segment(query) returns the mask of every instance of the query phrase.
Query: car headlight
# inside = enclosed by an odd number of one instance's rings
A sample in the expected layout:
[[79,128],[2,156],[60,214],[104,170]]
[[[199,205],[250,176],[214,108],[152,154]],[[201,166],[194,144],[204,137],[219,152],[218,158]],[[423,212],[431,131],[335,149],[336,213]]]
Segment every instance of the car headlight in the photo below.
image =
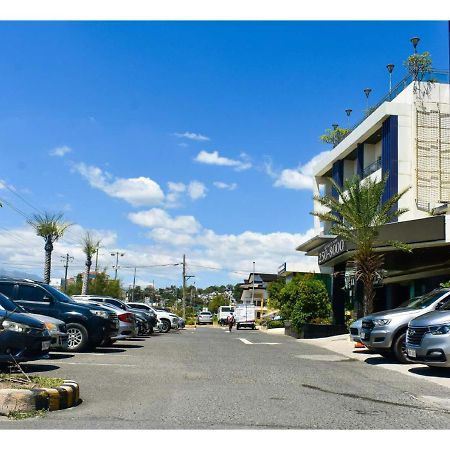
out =
[[45,322],[45,325],[48,331],[58,331],[58,329],[57,325],[53,323]]
[[32,329],[26,325],[12,321],[8,320],[4,320],[0,325],[0,328],[8,331],[12,331],[21,333],[25,333]]
[[372,321],[374,325],[374,326],[378,326],[378,327],[386,325],[390,323],[391,321],[391,319],[373,319]]
[[99,310],[90,310],[91,313],[98,316],[103,318],[106,319],[108,318],[108,313],[107,311]]
[[436,335],[441,335],[450,333],[450,324],[441,324],[443,325],[431,326],[428,327],[431,334]]

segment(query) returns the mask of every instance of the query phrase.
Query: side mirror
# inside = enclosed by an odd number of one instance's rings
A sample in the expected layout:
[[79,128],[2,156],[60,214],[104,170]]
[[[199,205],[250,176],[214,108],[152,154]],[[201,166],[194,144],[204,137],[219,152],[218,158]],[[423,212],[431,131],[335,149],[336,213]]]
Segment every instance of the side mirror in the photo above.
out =
[[43,301],[46,302],[51,303],[53,302],[53,298],[47,295],[44,295],[42,298]]
[[442,307],[446,302],[447,301],[443,300],[439,302],[438,303],[435,308],[435,310],[438,310],[442,308]]

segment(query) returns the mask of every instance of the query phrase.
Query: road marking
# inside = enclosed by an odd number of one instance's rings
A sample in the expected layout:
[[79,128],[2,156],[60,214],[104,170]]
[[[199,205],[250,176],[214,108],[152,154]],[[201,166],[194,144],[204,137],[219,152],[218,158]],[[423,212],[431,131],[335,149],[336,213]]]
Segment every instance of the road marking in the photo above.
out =
[[267,342],[259,343],[253,343],[248,340],[244,338],[236,338],[238,339],[245,344],[250,345],[279,345],[282,343],[265,343]]
[[52,364],[56,364],[58,365],[62,364],[71,365],[82,365],[103,366],[110,366],[129,367],[137,367],[137,365],[124,364],[108,363],[98,363],[80,362],[76,362],[56,361],[51,361]]

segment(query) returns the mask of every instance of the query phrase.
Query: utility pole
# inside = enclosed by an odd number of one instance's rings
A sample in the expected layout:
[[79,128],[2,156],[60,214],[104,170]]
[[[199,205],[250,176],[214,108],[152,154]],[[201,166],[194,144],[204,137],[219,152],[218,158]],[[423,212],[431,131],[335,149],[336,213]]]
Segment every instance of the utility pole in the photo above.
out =
[[252,286],[252,304],[254,304],[254,297],[255,281],[255,262],[253,262],[253,269]]
[[132,302],[134,302],[135,287],[136,275],[136,268],[135,266],[134,271],[133,283],[132,298]]
[[99,250],[99,246],[97,246],[96,252],[95,267],[95,271],[97,275],[98,267],[98,258]]
[[111,253],[111,256],[116,256],[116,265],[112,267],[115,268],[115,273],[114,280],[118,279],[117,278],[118,267],[119,255],[122,257],[126,254],[118,252]]
[[182,274],[183,278],[182,293],[182,301],[183,319],[186,319],[186,280],[195,276],[191,275],[187,275],[186,272],[186,258],[184,253],[183,256],[183,263],[182,261],[183,270]]
[[185,254],[183,254],[183,265],[182,274],[183,278],[182,289],[182,308],[183,318],[185,321],[186,317],[185,305],[186,295],[186,265]]
[[67,253],[65,256],[61,256],[62,263],[63,262],[65,262],[65,265],[63,266],[65,269],[64,287],[64,291],[66,294],[67,290],[67,277],[69,261],[73,261],[75,259],[72,257]]

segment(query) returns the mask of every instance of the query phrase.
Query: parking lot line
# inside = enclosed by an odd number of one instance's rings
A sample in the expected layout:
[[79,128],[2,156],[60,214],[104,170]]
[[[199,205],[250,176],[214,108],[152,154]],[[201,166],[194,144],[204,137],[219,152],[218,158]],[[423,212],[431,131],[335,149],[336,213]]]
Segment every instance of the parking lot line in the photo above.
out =
[[52,365],[53,364],[55,363],[59,365],[61,364],[72,365],[82,365],[103,366],[109,366],[128,367],[137,367],[137,365],[124,364],[110,363],[100,363],[80,362],[76,362],[56,361],[58,362],[52,361]]

